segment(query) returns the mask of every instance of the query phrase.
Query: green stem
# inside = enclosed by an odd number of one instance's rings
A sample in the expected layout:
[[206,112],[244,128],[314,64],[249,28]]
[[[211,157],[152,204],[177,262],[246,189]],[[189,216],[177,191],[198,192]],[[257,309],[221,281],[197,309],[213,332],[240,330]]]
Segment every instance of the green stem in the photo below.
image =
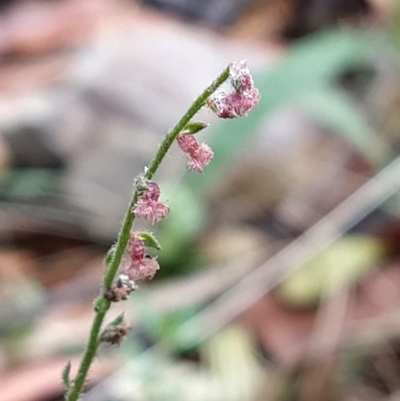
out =
[[78,372],[74,381],[66,395],[65,399],[69,401],[78,400],[81,393],[84,385],[86,381],[87,374],[90,367],[96,354],[97,349],[98,345],[98,339],[100,335],[101,326],[105,316],[107,309],[105,309],[101,312],[97,311],[93,322],[85,352],[82,358],[80,366]]
[[[110,307],[110,302],[102,296],[95,301],[95,315],[87,344],[77,374],[73,383],[66,395],[65,401],[77,401],[81,394],[86,380],[89,369],[96,354],[99,342],[101,327],[107,312]],[[228,79],[229,75],[229,67],[227,67],[213,83],[198,97],[176,125],[165,135],[161,144],[153,160],[144,175],[145,179],[151,180],[174,141],[179,134],[185,127],[199,110],[204,106],[206,99],[214,93],[218,87]],[[135,190],[130,201],[123,223],[116,242],[114,253],[108,266],[106,266],[102,289],[103,293],[111,288],[120,265],[128,243],[130,238],[130,233],[134,220],[134,216],[131,211],[138,199],[139,193]]]

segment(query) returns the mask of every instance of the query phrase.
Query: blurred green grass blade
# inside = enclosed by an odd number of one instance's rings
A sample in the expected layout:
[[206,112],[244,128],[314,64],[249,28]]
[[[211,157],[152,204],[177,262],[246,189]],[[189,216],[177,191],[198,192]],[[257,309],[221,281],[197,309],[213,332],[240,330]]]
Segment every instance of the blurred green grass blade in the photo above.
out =
[[62,379],[65,389],[68,391],[70,387],[71,383],[70,375],[71,367],[71,362],[69,361],[62,371]]
[[255,114],[263,114],[267,111],[272,111],[298,94],[306,92],[322,84],[324,85],[328,82],[333,82],[338,75],[347,69],[365,65],[369,61],[372,54],[370,48],[371,36],[362,32],[344,31],[329,31],[314,35],[301,41],[289,51],[284,59],[271,69],[262,72],[255,77],[258,86],[263,96],[263,104]]
[[299,101],[299,105],[304,111],[322,124],[332,129],[350,143],[372,163],[376,165],[382,161],[387,151],[385,145],[375,134],[375,133],[349,96],[342,91],[331,86],[321,86],[303,95]]

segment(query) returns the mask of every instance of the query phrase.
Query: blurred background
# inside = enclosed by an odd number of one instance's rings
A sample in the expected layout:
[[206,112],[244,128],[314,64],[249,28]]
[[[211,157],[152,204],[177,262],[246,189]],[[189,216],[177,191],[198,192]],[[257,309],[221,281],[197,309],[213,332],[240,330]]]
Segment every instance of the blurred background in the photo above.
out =
[[121,346],[101,346],[87,384],[84,401],[292,401],[400,401],[400,5],[394,0],[145,0],[1,0],[0,5],[0,401],[62,401],[61,371],[69,360],[76,369],[93,317],[92,301],[98,292],[104,256],[116,237],[131,192],[133,177],[144,169],[164,135],[197,96],[230,62],[246,58],[262,96],[258,109],[245,118],[221,122],[205,109],[196,118],[212,126],[199,136],[212,146],[216,157],[201,176],[186,171],[184,156],[174,147],[156,177],[172,213],[156,230],[163,249],[159,254],[160,271],[156,278],[136,291],[127,302],[114,305],[109,315],[110,321],[122,312],[133,328]]

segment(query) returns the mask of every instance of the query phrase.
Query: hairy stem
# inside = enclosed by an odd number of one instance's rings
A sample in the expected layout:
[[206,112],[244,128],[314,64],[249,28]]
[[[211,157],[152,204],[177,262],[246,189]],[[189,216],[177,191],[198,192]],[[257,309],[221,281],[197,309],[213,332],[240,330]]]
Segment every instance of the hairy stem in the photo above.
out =
[[[103,297],[105,296],[100,296],[95,303],[95,316],[92,325],[89,337],[76,377],[67,393],[65,397],[65,401],[77,401],[81,394],[91,365],[96,354],[99,343],[101,329],[103,321],[110,306],[110,302]],[[177,124],[165,135],[159,148],[154,158],[145,173],[144,178],[149,180],[153,177],[172,144],[178,135],[185,127],[199,110],[204,106],[207,98],[213,94],[220,85],[228,79],[229,75],[229,66],[220,75],[193,103]],[[131,211],[138,199],[138,191],[135,190],[130,201],[114,249],[110,264],[106,265],[102,288],[102,294],[110,289],[117,273],[130,238],[130,233],[134,220],[134,216]]]
[[69,401],[78,400],[81,393],[86,380],[87,374],[94,358],[96,354],[101,327],[103,321],[106,313],[108,309],[101,311],[96,311],[89,337],[89,340],[86,347],[85,352],[82,358],[79,370],[74,381],[66,395],[65,399]]

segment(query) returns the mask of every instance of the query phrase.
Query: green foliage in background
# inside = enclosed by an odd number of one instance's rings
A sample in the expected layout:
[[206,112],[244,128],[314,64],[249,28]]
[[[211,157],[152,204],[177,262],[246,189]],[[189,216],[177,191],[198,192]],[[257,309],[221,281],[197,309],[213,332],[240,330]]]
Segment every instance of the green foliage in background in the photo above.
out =
[[2,179],[0,185],[0,196],[12,199],[34,199],[52,194],[59,189],[60,179],[61,176],[59,171],[49,169],[29,168],[18,168],[20,169],[9,170]]

